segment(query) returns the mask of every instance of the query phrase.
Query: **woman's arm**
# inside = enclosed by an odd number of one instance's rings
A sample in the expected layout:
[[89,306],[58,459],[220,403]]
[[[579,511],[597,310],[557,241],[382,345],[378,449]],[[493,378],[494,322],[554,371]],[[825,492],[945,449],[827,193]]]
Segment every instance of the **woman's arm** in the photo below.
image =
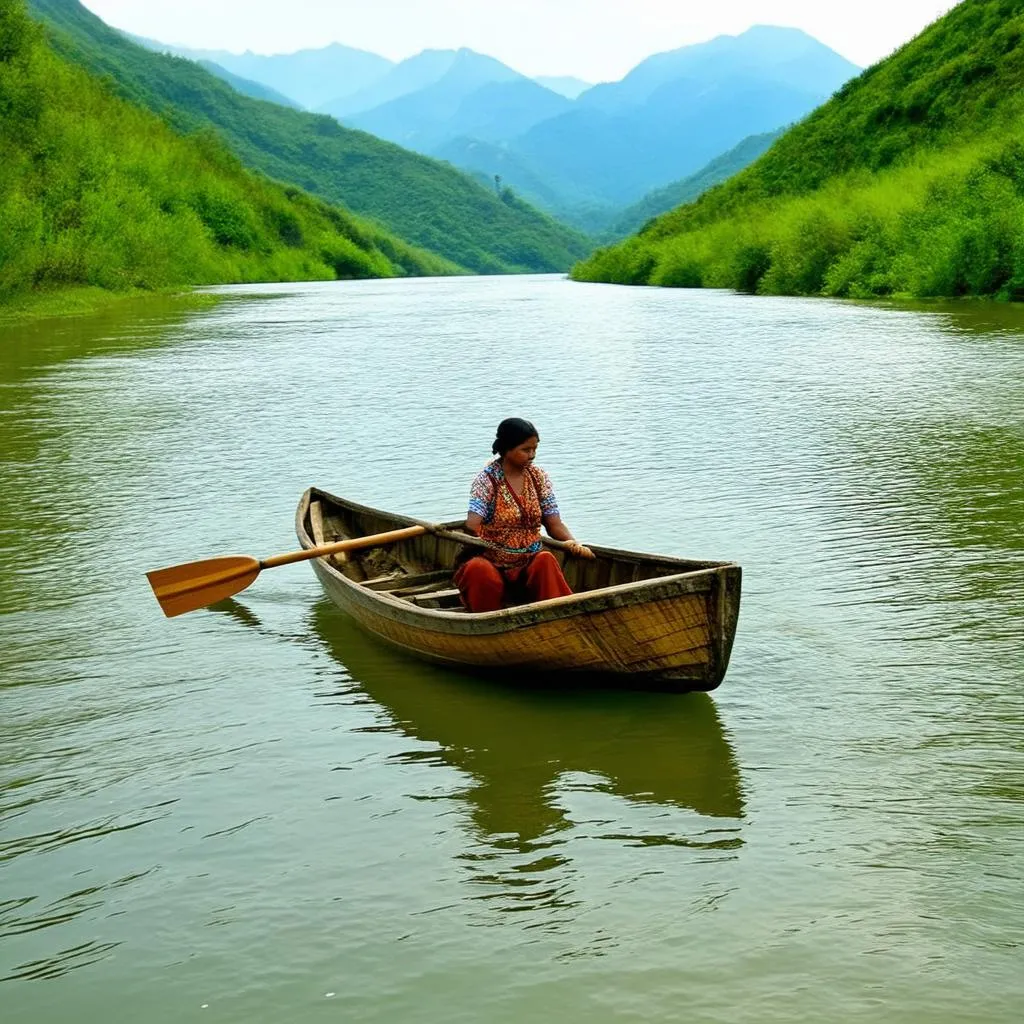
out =
[[465,527],[466,531],[471,534],[477,536],[481,536],[483,525],[494,515],[497,492],[496,483],[486,469],[479,473],[472,483]]
[[570,553],[577,557],[595,558],[593,552],[576,540],[561,519],[550,478],[544,470],[536,469],[534,479],[537,485],[542,514],[542,520],[547,532],[552,538],[564,542],[569,548]]
[[591,550],[576,540],[562,520],[560,514],[545,516],[543,520],[546,531],[554,539],[565,542],[569,547],[571,553],[578,557],[593,559],[595,556]]

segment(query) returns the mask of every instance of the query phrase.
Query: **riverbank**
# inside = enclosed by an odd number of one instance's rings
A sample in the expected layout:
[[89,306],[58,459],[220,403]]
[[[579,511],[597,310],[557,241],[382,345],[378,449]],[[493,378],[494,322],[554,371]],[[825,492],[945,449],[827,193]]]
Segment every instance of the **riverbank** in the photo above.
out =
[[113,307],[130,309],[132,303],[144,303],[158,296],[180,303],[182,311],[210,308],[222,301],[218,295],[179,288],[151,290],[135,289],[123,292],[116,292],[94,287],[71,287],[17,294],[8,298],[0,298],[0,325],[9,326],[54,318],[89,316],[104,312]]

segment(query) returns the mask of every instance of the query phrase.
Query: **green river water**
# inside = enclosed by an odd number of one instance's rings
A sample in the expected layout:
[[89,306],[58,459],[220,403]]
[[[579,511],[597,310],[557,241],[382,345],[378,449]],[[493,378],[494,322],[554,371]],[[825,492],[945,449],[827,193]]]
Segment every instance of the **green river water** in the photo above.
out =
[[[0,1017],[6,1022],[271,1022],[1018,1021],[1024,993],[1024,310],[981,304],[904,308],[570,283],[555,276],[344,283],[225,289],[219,307],[189,313],[162,299],[87,318],[0,329]],[[503,685],[418,664],[364,636],[325,599],[307,564],[276,569],[218,608],[165,621],[142,574],[150,568],[221,554],[269,555],[294,549],[293,510],[310,483],[365,503],[436,520],[459,517],[500,418],[533,418],[566,521],[583,541],[743,564],[744,592],[731,670],[714,695],[585,693]]]

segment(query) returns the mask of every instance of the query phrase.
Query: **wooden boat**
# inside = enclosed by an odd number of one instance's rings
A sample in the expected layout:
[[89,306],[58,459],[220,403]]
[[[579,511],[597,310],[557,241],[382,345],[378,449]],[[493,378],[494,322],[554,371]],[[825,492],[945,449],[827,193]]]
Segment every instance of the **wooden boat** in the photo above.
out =
[[[467,613],[452,582],[452,567],[462,546],[457,539],[427,533],[384,546],[311,561],[329,597],[367,631],[400,648],[437,663],[464,668],[494,670],[522,675],[570,674],[604,682],[682,691],[715,689],[727,670],[737,622],[742,570],[734,563],[684,560],[593,546],[595,561],[567,557],[560,543],[545,539],[544,544],[560,562],[573,595],[551,600],[518,605],[490,613]],[[304,550],[328,542],[392,531],[416,524],[418,520],[365,507],[312,487],[301,497],[296,516],[296,533]],[[462,521],[440,524],[447,530],[459,530]]]

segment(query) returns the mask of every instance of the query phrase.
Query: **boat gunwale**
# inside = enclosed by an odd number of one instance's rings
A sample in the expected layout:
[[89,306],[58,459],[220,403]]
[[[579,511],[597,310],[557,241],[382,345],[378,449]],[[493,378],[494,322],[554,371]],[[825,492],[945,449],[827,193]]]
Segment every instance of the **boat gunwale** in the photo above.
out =
[[[538,623],[609,611],[618,608],[677,598],[684,595],[712,591],[724,570],[740,574],[740,566],[734,562],[704,562],[652,555],[591,545],[596,555],[670,565],[700,566],[674,574],[585,591],[563,597],[480,613],[422,608],[382,591],[368,591],[323,558],[315,559],[316,568],[344,587],[354,603],[378,609],[392,619],[455,633],[498,633],[532,626]],[[311,486],[303,495],[296,512],[296,531],[303,548],[313,547],[316,543],[306,529],[305,523],[311,502],[316,497],[356,513],[388,518],[407,525],[417,525],[420,521],[410,517],[358,504]],[[450,525],[459,526],[462,522],[457,520]]]

